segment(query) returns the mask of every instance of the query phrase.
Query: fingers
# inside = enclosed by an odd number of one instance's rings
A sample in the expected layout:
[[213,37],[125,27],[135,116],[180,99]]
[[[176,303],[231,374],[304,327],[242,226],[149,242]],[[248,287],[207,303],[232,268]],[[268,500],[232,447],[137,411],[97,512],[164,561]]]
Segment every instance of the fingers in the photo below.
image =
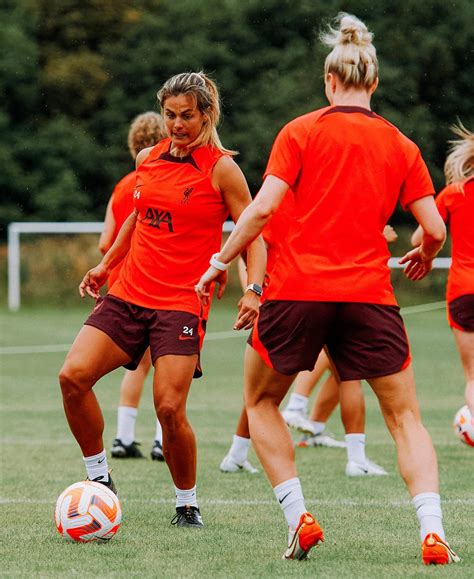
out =
[[219,281],[219,286],[217,294],[217,298],[220,299],[221,299],[225,291],[225,289],[227,285],[227,277],[226,279],[220,282]]
[[253,326],[258,314],[258,309],[242,307],[239,312],[236,321],[234,325],[234,329],[238,330],[245,329],[251,329]]
[[209,285],[207,285],[203,284],[201,280],[195,286],[195,290],[202,304],[206,306],[209,304],[210,294],[209,289]]
[[79,293],[82,299],[83,298],[84,298],[86,294],[91,295],[90,292],[90,280],[88,274],[87,274],[82,281],[79,287]]
[[422,279],[429,273],[430,269],[427,265],[421,262],[415,261],[410,261],[404,271],[407,278],[413,281],[417,281]]

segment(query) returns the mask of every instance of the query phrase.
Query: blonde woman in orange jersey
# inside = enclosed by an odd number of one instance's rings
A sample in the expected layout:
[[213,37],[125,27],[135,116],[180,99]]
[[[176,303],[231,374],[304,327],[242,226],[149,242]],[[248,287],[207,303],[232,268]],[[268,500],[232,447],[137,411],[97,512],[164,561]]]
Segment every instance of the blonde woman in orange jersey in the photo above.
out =
[[[221,246],[222,225],[228,214],[236,221],[251,199],[245,178],[232,158],[233,152],[223,148],[216,130],[220,112],[218,92],[215,84],[203,73],[183,73],[170,78],[157,93],[168,136],[154,147],[143,150],[137,155],[137,180],[134,195],[134,211],[125,222],[116,240],[99,265],[87,272],[79,288],[81,296],[89,295],[97,300],[94,310],[77,336],[60,373],[64,407],[70,427],[81,448],[89,478],[113,488],[103,443],[103,417],[92,387],[101,377],[120,366],[134,369],[149,346],[155,371],[153,382],[155,407],[163,430],[164,455],[175,486],[176,514],[172,522],[178,526],[198,528],[203,526],[196,495],[196,440],[186,414],[186,402],[192,379],[201,375],[199,356],[205,330],[208,306],[203,307],[194,289],[201,271]],[[266,262],[266,254],[262,239],[258,239],[247,248],[248,282],[262,285]],[[240,301],[235,329],[250,328],[258,312],[259,297],[249,290]],[[99,293],[111,271],[125,257],[119,276],[103,299]],[[220,298],[225,287],[228,272],[222,270],[218,277]]]
[[[152,366],[149,349],[143,356],[136,370],[125,370],[120,389],[120,398],[117,416],[117,433],[112,445],[111,455],[116,458],[142,458],[143,456],[135,440],[135,429],[138,407],[146,378]],[[116,238],[123,224],[133,211],[133,193],[135,189],[136,177],[136,171],[134,170],[122,178],[117,184],[112,194],[107,207],[103,231],[99,240],[99,249],[103,255],[109,250]],[[154,145],[166,136],[163,119],[158,113],[150,111],[139,115],[132,121],[128,134],[128,146],[131,156],[134,161],[141,150]],[[152,460],[164,460],[162,448],[162,430],[158,419],[156,419],[154,442],[151,452]],[[108,287],[112,286],[118,278],[121,265],[120,263],[110,274],[108,280]]]
[[[464,396],[471,415],[472,430],[474,434],[474,134],[461,125],[452,129],[460,139],[452,142],[452,147],[445,164],[446,186],[436,198],[436,204],[443,219],[449,226],[452,242],[452,264],[449,271],[446,296],[448,320],[453,333],[464,371],[466,382]],[[418,245],[423,234],[422,228],[418,228],[412,238],[412,244]]]
[[195,288],[205,304],[209,295],[209,284],[220,275],[219,269],[224,267],[259,235],[290,187],[295,194],[296,216],[272,272],[266,295],[250,337],[245,360],[245,399],[252,441],[282,509],[289,528],[288,546],[283,556],[287,559],[305,559],[311,548],[324,540],[323,530],[306,508],[294,461],[294,446],[278,407],[298,371],[312,369],[323,344],[327,349],[342,382],[367,379],[378,397],[383,415],[397,446],[400,471],[413,498],[420,524],[423,563],[442,564],[459,560],[445,541],[440,503],[437,462],[432,440],[421,422],[407,337],[390,282],[389,253],[383,230],[398,202],[415,216],[425,232],[420,245],[404,256],[405,272],[410,279],[421,279],[431,270],[432,262],[445,241],[445,227],[434,202],[432,182],[417,146],[370,108],[371,96],[378,86],[378,66],[372,35],[357,17],[340,13],[336,27],[322,37],[332,49],[325,62],[325,90],[330,105],[289,122],[276,137],[260,191],[242,215],[227,242]]

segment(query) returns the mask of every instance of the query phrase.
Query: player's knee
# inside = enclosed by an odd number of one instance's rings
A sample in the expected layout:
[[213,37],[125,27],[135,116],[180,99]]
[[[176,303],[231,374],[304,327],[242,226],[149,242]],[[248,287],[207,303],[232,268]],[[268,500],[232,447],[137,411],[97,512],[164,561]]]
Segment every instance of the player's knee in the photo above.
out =
[[171,430],[176,430],[183,421],[185,417],[182,409],[182,405],[170,400],[171,401],[164,401],[156,404],[156,412],[163,429],[170,431]]
[[61,369],[59,375],[59,381],[62,393],[65,400],[69,399],[73,399],[81,396],[90,389],[93,385],[90,380],[87,380],[79,368],[76,368],[71,365],[66,363]]

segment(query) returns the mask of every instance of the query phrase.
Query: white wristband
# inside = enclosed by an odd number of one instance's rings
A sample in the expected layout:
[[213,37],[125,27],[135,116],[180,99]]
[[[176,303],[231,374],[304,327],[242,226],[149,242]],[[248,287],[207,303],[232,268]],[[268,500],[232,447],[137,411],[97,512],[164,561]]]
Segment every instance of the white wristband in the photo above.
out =
[[213,254],[209,262],[211,266],[221,271],[226,271],[230,268],[230,263],[224,263],[220,261],[215,257],[220,254],[216,253],[214,254]]

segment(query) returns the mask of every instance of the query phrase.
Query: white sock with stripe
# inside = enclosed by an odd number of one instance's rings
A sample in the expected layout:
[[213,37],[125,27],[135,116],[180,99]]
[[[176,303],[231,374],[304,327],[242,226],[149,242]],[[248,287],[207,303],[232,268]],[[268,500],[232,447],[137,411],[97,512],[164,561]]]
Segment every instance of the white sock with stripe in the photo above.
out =
[[88,477],[91,481],[95,479],[99,478],[100,481],[104,480],[105,481],[109,481],[107,458],[105,448],[101,453],[83,458],[86,468]]
[[291,531],[294,531],[298,525],[302,514],[306,512],[303,494],[299,478],[296,477],[288,480],[274,487],[275,496],[279,502]]

